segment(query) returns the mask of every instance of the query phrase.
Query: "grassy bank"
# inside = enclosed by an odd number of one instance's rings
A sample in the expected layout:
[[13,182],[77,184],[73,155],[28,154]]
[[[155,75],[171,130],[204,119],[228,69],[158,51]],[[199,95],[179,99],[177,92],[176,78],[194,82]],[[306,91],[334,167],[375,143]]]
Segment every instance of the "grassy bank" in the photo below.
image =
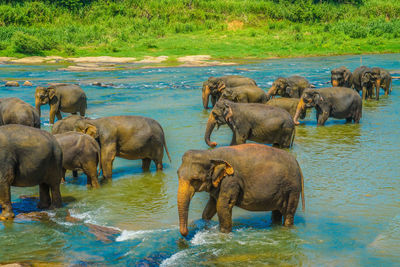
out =
[[299,56],[400,52],[400,0],[352,0],[344,1],[296,0],[256,0],[252,1],[236,0],[138,0],[116,1],[65,0],[47,1],[0,1],[0,56],[14,56],[19,57],[35,55],[86,56],[102,55],[142,57],[146,55],[152,56],[167,55],[173,57],[185,55],[208,54],[216,58],[257,58]]

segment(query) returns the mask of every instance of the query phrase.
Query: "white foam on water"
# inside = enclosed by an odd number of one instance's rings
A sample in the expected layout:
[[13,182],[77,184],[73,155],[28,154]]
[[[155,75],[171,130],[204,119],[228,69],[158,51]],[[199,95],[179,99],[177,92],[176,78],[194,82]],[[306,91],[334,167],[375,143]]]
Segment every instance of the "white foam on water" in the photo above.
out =
[[116,238],[116,241],[120,242],[128,240],[141,239],[143,240],[150,235],[156,233],[166,232],[171,230],[173,229],[158,229],[154,230],[140,230],[136,231],[130,230],[123,230],[121,234],[121,235]]
[[216,244],[223,243],[229,240],[233,237],[233,233],[225,234],[219,233],[218,226],[215,226],[208,230],[204,230],[197,232],[191,240],[190,243],[197,246],[199,245],[210,244]]
[[175,266],[180,266],[182,265],[181,258],[186,258],[187,256],[188,250],[182,250],[184,251],[180,251],[174,254],[170,257],[166,259],[161,262],[160,267]]

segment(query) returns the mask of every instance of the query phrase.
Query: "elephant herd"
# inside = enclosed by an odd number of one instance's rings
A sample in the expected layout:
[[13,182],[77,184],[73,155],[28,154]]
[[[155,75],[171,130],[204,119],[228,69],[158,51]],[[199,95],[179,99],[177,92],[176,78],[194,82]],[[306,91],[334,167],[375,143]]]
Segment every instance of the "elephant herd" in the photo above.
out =
[[[304,190],[304,180],[300,166],[294,156],[281,148],[290,148],[293,144],[299,119],[304,119],[308,108],[315,107],[318,125],[324,125],[329,117],[344,119],[348,122],[359,123],[362,115],[362,101],[359,91],[364,99],[373,97],[375,87],[375,97],[379,100],[379,87],[384,88],[386,96],[391,92],[391,75],[382,68],[359,67],[352,73],[344,66],[331,71],[331,87],[317,89],[301,76],[281,77],[275,80],[268,92],[264,92],[253,79],[238,75],[211,77],[202,84],[202,105],[206,110],[211,99],[212,107],[205,130],[205,142],[212,150],[189,150],[183,156],[178,172],[178,192],[177,197],[180,232],[185,237],[188,233],[188,214],[190,202],[195,192],[207,191],[210,197],[201,217],[208,221],[217,214],[222,232],[230,232],[232,228],[232,207],[236,206],[252,211],[272,211],[272,222],[289,226],[293,224],[295,213],[301,196],[303,211],[305,207]],[[142,159],[142,171],[149,171],[151,161],[155,163],[157,171],[162,171],[164,150],[171,161],[163,128],[155,119],[139,116],[115,116],[92,119],[85,117],[87,98],[85,92],[76,84],[53,84],[48,87],[37,87],[35,94],[35,108],[17,98],[0,98],[0,133],[0,204],[2,208],[0,219],[5,220],[15,217],[11,207],[10,186],[39,186],[40,196],[38,207],[43,209],[61,207],[60,183],[64,181],[66,170],[72,170],[75,177],[79,169],[87,175],[87,185],[96,188],[100,187],[98,177],[101,171],[106,182],[112,180],[112,168],[115,157],[133,160]],[[218,144],[210,140],[214,128],[227,124],[234,134],[230,146],[215,148]],[[53,134],[40,130],[40,105],[50,105],[50,122]],[[60,112],[73,113],[64,120]],[[261,144],[245,144],[248,139]],[[59,120],[54,124],[55,116]]]

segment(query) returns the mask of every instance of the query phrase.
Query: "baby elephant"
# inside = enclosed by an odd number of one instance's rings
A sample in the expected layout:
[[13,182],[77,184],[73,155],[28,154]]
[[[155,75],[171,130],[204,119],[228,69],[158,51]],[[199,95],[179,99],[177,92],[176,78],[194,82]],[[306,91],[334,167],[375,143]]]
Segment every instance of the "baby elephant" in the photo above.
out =
[[14,217],[11,204],[10,186],[25,187],[30,187],[39,185],[39,199],[38,208],[62,207],[62,201],[60,191],[60,185],[62,174],[62,151],[60,146],[54,137],[49,133],[45,131],[31,127],[22,125],[11,124],[0,127],[0,204],[2,208],[0,219],[10,219]]
[[292,118],[288,112],[278,107],[270,106],[263,104],[253,104],[236,103],[225,100],[219,100],[213,109],[209,117],[205,134],[205,142],[211,147],[215,147],[218,143],[210,141],[210,137],[215,125],[219,126],[226,124],[230,127],[233,132],[232,145],[244,144],[248,140],[263,143],[277,145],[282,148],[287,148],[291,146],[293,142],[295,134],[295,125]]
[[177,198],[180,229],[181,235],[185,236],[189,233],[187,228],[188,220],[188,214],[190,202],[195,192],[207,191],[210,197],[202,215],[203,220],[211,220],[217,213],[220,225],[220,231],[225,233],[232,232],[232,207],[237,206],[248,211],[272,211],[272,222],[276,224],[282,224],[282,215],[285,226],[291,226],[294,222],[294,218],[301,193],[303,212],[305,208],[304,189],[304,181],[301,169],[294,156],[283,150],[259,144],[244,144],[239,146],[223,147],[211,150],[189,150],[182,156],[182,163],[178,171],[179,184]]
[[[61,146],[63,153],[63,181],[65,181],[65,170],[82,170],[87,176],[87,185],[95,188],[99,188],[97,165],[100,163],[100,149],[99,145],[95,139],[90,136],[86,134],[75,132],[68,132],[66,133],[53,135]],[[101,166],[100,164],[99,169],[100,173]]]

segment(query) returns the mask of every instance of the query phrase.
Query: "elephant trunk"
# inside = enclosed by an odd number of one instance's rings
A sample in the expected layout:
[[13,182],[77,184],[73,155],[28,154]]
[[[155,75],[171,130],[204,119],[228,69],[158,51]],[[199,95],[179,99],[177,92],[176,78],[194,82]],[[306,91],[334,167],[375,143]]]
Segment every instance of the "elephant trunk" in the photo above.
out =
[[189,182],[184,180],[183,178],[179,178],[179,185],[178,190],[177,199],[179,218],[180,232],[182,236],[187,236],[188,232],[187,224],[188,222],[188,212],[191,199],[192,198],[194,194],[194,190],[193,186],[191,186]]
[[41,115],[41,109],[40,108],[41,104],[39,100],[35,100],[35,107],[38,113],[40,119]]
[[203,105],[204,109],[208,109],[208,105],[210,94],[210,89],[208,85],[207,85],[203,87],[202,95]]
[[267,93],[266,93],[268,101],[271,97],[273,98],[276,92],[276,86],[272,86],[268,91]]
[[211,113],[208,120],[206,128],[205,137],[205,141],[209,147],[214,147],[218,144],[215,142],[211,142],[210,139],[211,134],[216,124],[216,121],[212,113]]
[[376,87],[379,89],[381,85],[381,79],[377,79],[376,82]]
[[295,125],[299,125],[298,119],[300,115],[305,109],[306,108],[305,103],[303,99],[304,98],[301,98],[297,106],[296,112],[294,117],[293,120],[295,124]]
[[339,85],[339,81],[337,79],[333,79],[332,82],[332,86],[334,87],[338,87]]

